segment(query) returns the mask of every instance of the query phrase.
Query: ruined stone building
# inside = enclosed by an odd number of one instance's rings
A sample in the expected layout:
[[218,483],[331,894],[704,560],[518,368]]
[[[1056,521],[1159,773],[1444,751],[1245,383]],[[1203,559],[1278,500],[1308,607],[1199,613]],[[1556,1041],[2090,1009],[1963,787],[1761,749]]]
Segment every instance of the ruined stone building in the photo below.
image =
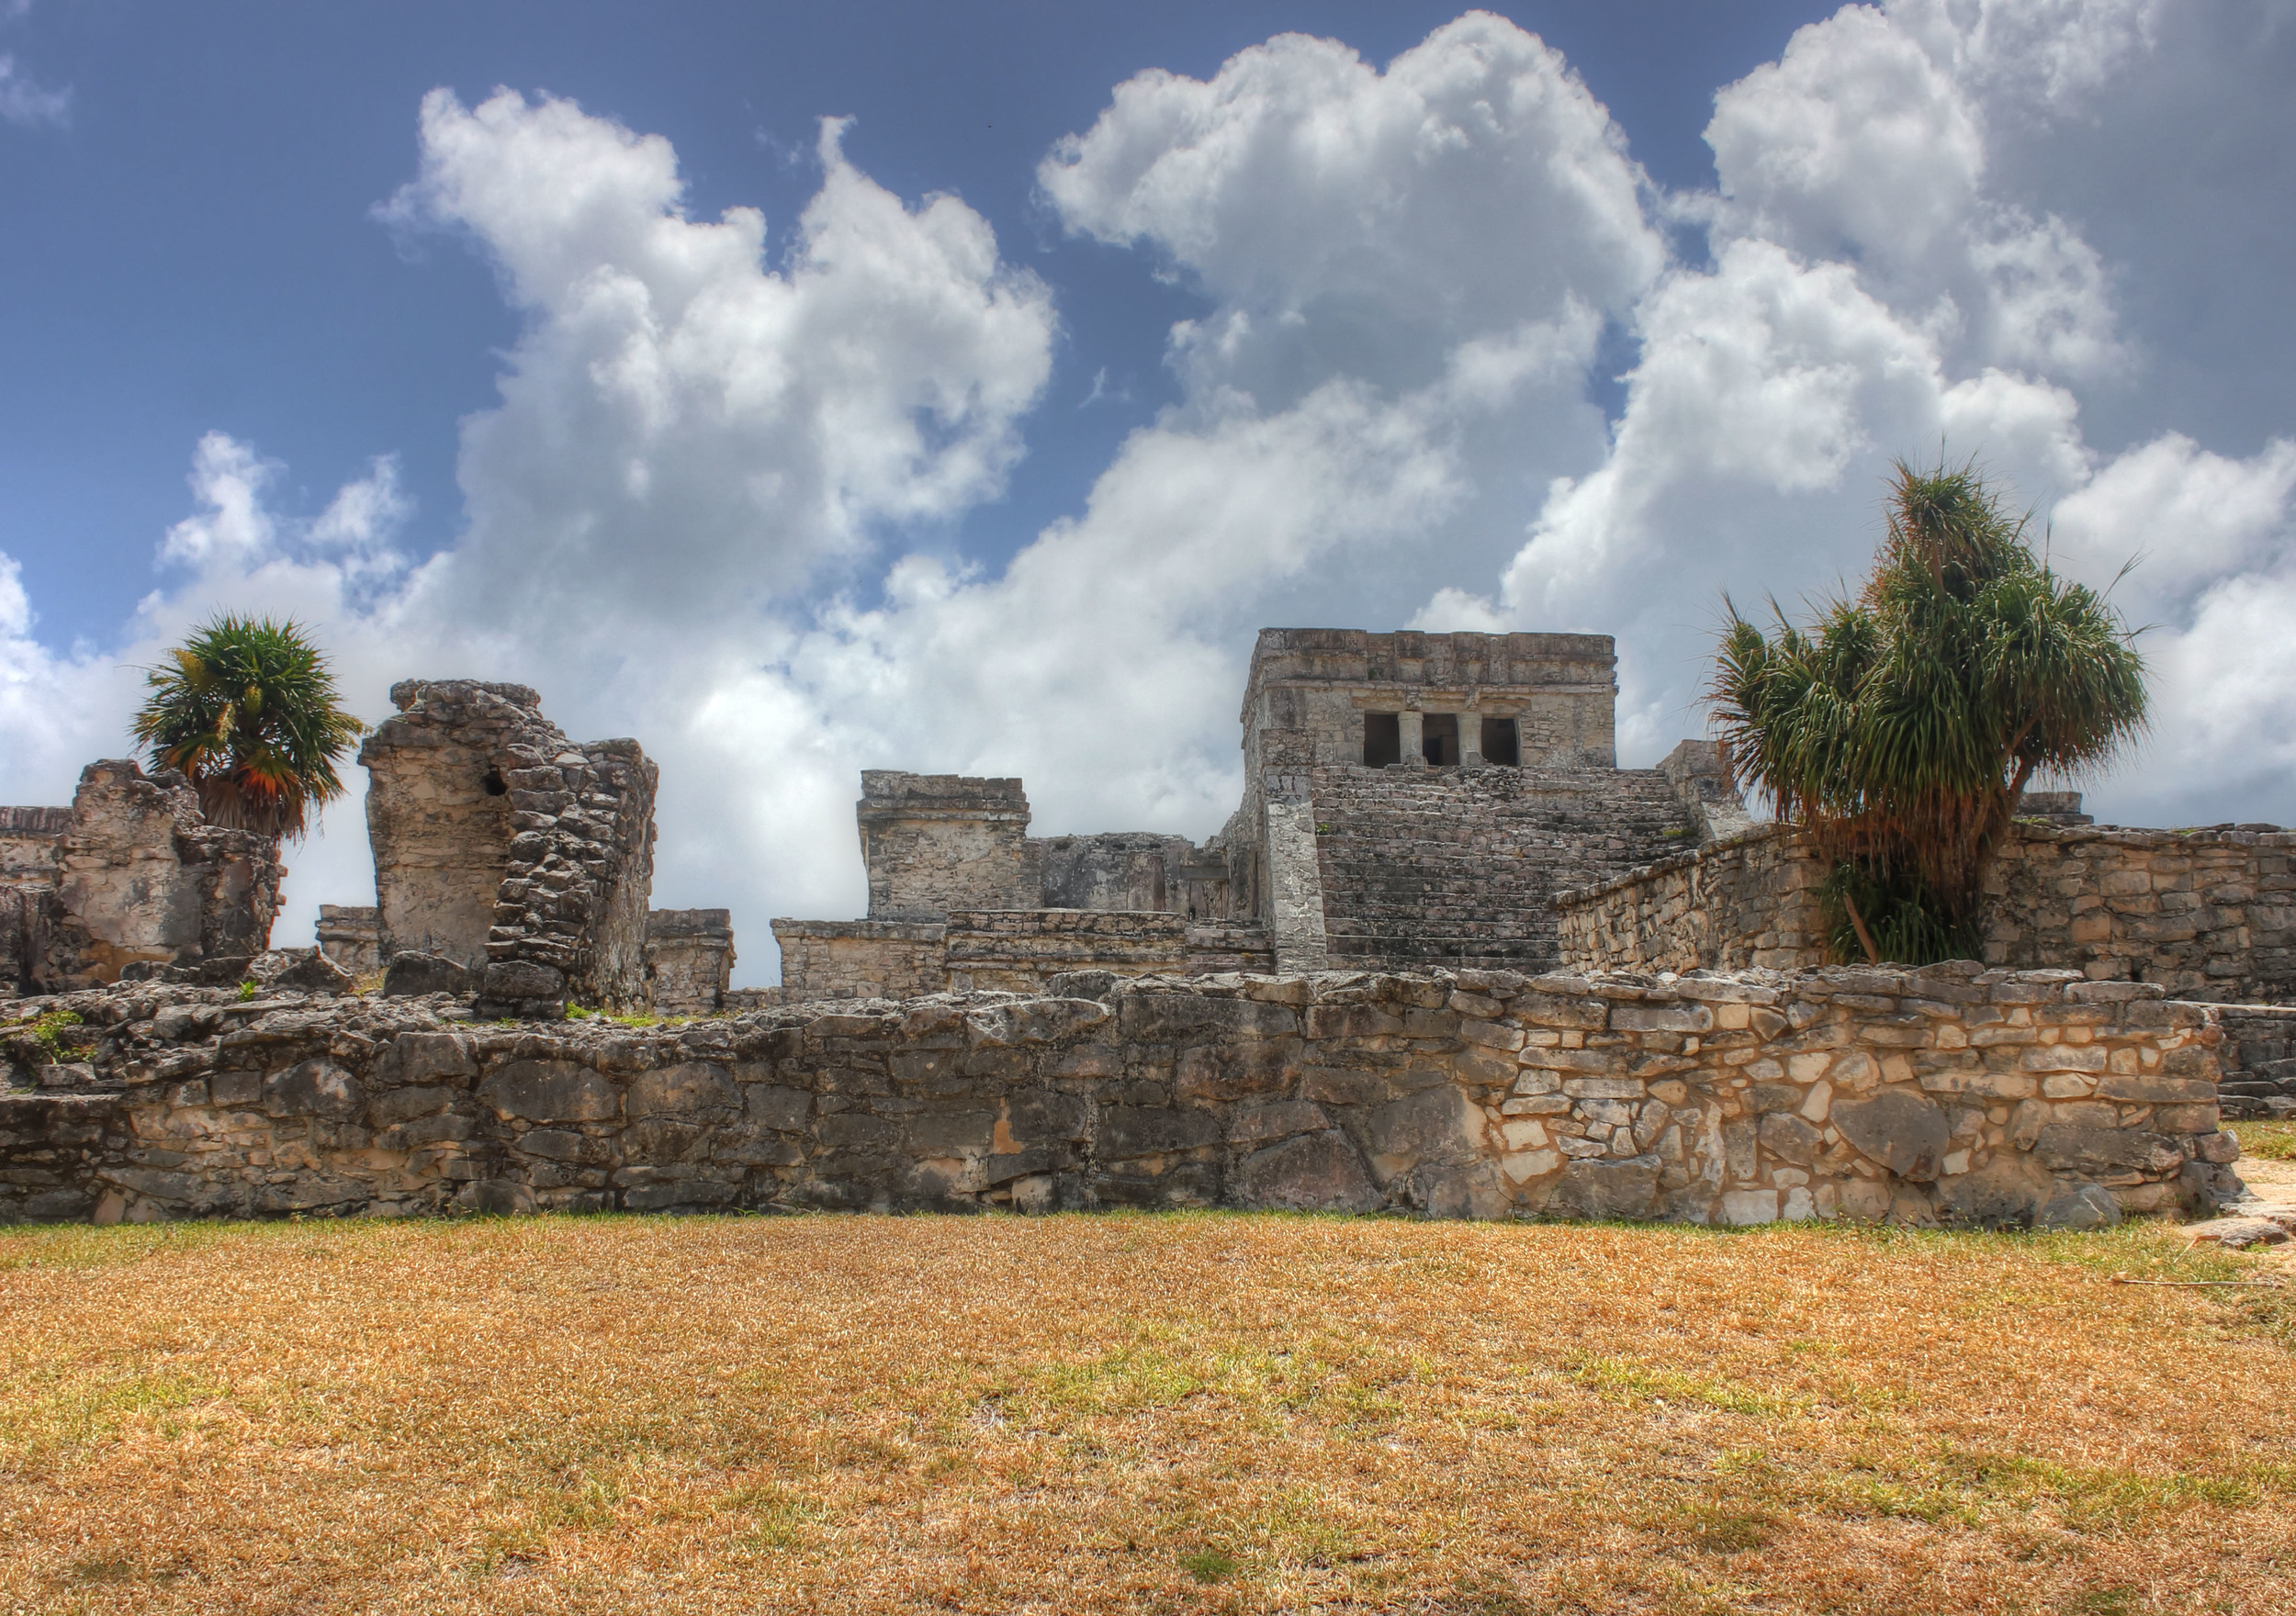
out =
[[[726,910],[649,911],[657,769],[634,740],[570,744],[526,687],[465,680],[408,681],[390,692],[399,713],[373,732],[359,755],[371,774],[366,810],[377,872],[376,906],[322,905],[317,932],[321,951],[356,978],[372,976],[406,955],[439,962],[428,981],[471,989],[494,1011],[549,1015],[569,1001],[604,1008],[707,1013],[721,1009],[735,955]],[[208,825],[190,783],[173,770],[147,776],[134,761],[107,760],[85,769],[72,806],[0,808],[0,993],[59,993],[153,975],[236,980],[268,947],[283,874],[276,839]]]
[[0,807],[0,990],[57,992],[90,987],[168,968],[195,970],[205,961],[248,958],[264,948],[276,914],[282,870],[275,839],[207,824],[190,782],[172,769],[147,776],[134,761],[114,759],[87,766],[69,807]]
[[391,689],[398,713],[377,728],[359,754],[371,777],[366,806],[377,872],[377,903],[372,911],[332,907],[321,915],[321,942],[341,964],[376,969],[413,954],[464,969],[484,1006],[519,1014],[550,1014],[568,1002],[607,1010],[707,1013],[721,1009],[735,956],[726,910],[649,911],[658,769],[634,739],[573,744],[540,713],[538,696],[525,686],[465,680],[408,681]]
[[1059,971],[1097,968],[1121,975],[1458,965],[1542,971],[1559,960],[1551,896],[1739,831],[1750,823],[1714,746],[1686,742],[1659,769],[1622,770],[1615,765],[1615,651],[1609,636],[1266,629],[1258,636],[1241,713],[1244,801],[1221,832],[1200,847],[1179,836],[1134,832],[1033,838],[1021,781],[866,771],[857,816],[869,886],[869,916],[860,921],[773,921],[784,964],[782,998],[891,996],[951,988],[1033,988]]

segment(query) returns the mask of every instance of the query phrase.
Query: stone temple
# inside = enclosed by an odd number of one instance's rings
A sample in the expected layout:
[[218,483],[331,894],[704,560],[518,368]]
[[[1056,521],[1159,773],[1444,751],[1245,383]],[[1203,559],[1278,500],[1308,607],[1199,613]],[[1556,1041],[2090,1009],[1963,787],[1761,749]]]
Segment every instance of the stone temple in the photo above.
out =
[[1553,897],[1734,834],[1751,824],[1713,744],[1686,742],[1652,770],[1615,767],[1615,650],[1609,635],[1266,629],[1258,635],[1241,711],[1244,800],[1221,831],[1200,847],[1179,836],[1135,831],[1033,838],[1022,781],[866,771],[857,817],[870,891],[868,917],[850,921],[776,919],[786,998],[899,996],[947,988],[1036,988],[1057,972],[1093,968],[1124,975],[1467,966],[1538,971],[1559,962]]

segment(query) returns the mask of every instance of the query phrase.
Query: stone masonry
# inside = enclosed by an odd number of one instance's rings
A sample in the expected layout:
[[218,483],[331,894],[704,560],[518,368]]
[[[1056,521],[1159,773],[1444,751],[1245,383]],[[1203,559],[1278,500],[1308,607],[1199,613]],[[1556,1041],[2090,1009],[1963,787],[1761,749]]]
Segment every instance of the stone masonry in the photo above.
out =
[[1631,1218],[1728,1224],[1816,1217],[2088,1227],[2226,1195],[2234,1141],[2216,1127],[2216,1010],[2163,1000],[2154,986],[1961,965],[1924,971],[1599,977],[1492,971],[1120,980],[1097,971],[1059,978],[1043,996],[977,993],[789,1008],[667,1028],[590,1021],[498,1027],[452,999],[315,998],[140,983],[28,1003],[0,1041],[0,1218],[121,1219],[322,1213],[710,1208],[940,1209],[1221,1206],[1464,1217]]
[[553,1016],[569,1001],[613,1009],[641,1009],[647,1002],[645,943],[652,868],[652,804],[658,772],[634,740],[610,740],[577,746],[541,714],[537,694],[523,685],[409,680],[391,688],[397,713],[370,735],[359,756],[371,773],[366,809],[377,869],[381,953],[386,962],[403,951],[434,955],[479,971],[479,999],[497,1013]]
[[937,923],[954,908],[1022,909],[1039,905],[1042,886],[1039,854],[1026,835],[1030,814],[1020,781],[868,770],[862,774],[862,797],[857,807],[864,863],[869,874],[869,920]]
[[647,916],[646,952],[649,1001],[654,1010],[661,1015],[708,1016],[724,1009],[735,958],[730,912],[724,909],[652,910]]
[[353,906],[321,903],[315,929],[315,939],[321,953],[357,979],[380,973],[383,964],[380,944],[379,909],[375,905]]
[[205,964],[246,960],[265,951],[276,914],[282,869],[276,839],[207,824],[194,787],[176,770],[148,775],[131,759],[93,763],[83,771],[71,808],[0,809],[0,992],[61,992],[169,970],[197,971]]
[[[2134,830],[2082,823],[2073,793],[2054,793],[2051,802],[2070,809],[2017,822],[1987,876],[1984,951],[1989,965],[2077,968],[2091,979],[2154,982],[2179,999],[2222,1003],[2296,1003],[2296,834],[2261,825],[2223,825],[2190,831]],[[1556,897],[1563,960],[1572,969],[1664,970],[1812,967],[1824,962],[1826,926],[1815,890],[1824,871],[1796,837],[1765,825],[1724,841]]]
[[[1742,830],[1750,822],[1717,746],[1687,741],[1656,770],[1615,768],[1615,653],[1607,635],[1393,634],[1269,629],[1260,634],[1242,710],[1244,802],[1224,830],[1200,848],[1180,836],[1138,832],[1032,839],[1021,781],[868,771],[859,812],[871,898],[868,922],[774,922],[784,947],[782,1002],[856,995],[902,957],[902,980],[1016,989],[1070,969],[1099,968],[1125,973],[1468,964],[1543,971],[1559,959],[1551,894]],[[945,925],[938,977],[925,940],[875,928]],[[974,915],[961,934],[951,915]]]

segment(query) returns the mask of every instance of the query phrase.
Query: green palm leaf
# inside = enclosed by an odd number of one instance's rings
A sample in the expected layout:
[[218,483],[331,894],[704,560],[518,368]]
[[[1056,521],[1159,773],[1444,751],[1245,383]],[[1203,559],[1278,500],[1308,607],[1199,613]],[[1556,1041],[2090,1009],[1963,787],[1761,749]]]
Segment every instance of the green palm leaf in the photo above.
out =
[[210,621],[168,656],[171,665],[146,670],[147,700],[131,723],[131,733],[152,766],[180,769],[197,786],[206,818],[216,825],[298,839],[308,829],[308,813],[344,794],[336,763],[366,731],[364,723],[342,710],[329,662],[297,624],[226,615]]
[[2036,771],[2071,778],[2097,768],[2145,726],[2145,667],[2128,627],[2102,593],[2054,575],[2026,542],[2027,517],[2010,515],[1972,465],[1918,472],[1901,460],[1895,465],[1885,541],[1858,599],[1829,601],[1806,629],[1792,625],[1773,600],[1768,632],[1745,619],[1728,600],[1708,694],[1740,781],[1768,800],[1778,818],[1797,825],[1835,869],[1824,890],[1840,912],[1835,954],[1861,951],[1918,963],[1975,948],[1984,865],[2007,832],[2016,801]]

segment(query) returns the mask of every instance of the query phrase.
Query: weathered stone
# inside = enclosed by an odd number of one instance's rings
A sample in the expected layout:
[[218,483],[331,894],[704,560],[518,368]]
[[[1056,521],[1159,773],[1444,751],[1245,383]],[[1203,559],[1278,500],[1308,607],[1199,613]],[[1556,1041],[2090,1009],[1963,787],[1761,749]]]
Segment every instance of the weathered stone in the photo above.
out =
[[1304,1134],[1252,1153],[1238,1163],[1230,1180],[1230,1198],[1243,1206],[1303,1211],[1365,1212],[1376,1207],[1381,1200],[1355,1149],[1335,1130]]
[[535,1122],[607,1121],[620,1116],[622,1093],[611,1080],[592,1070],[568,1060],[528,1060],[507,1062],[478,1086],[478,1098],[505,1118],[515,1117]]
[[1894,1086],[1866,1097],[1834,1104],[1831,1114],[1832,1124],[1857,1150],[1899,1177],[1919,1182],[1937,1177],[1951,1137],[1950,1123],[1939,1106],[1916,1093]]
[[1602,1220],[1649,1218],[1655,1208],[1660,1167],[1656,1158],[1637,1158],[1621,1160],[1570,1162],[1544,1208],[1551,1216]]
[[1759,1141],[1763,1148],[1782,1160],[1799,1165],[1807,1165],[1823,1147],[1823,1139],[1818,1130],[1797,1116],[1778,1112],[1764,1117],[1758,1129]]
[[2095,1175],[2123,1170],[2173,1172],[2183,1162],[2183,1153],[2175,1141],[2166,1136],[2133,1128],[2085,1127],[2053,1124],[2041,1129],[2034,1149],[2035,1157],[2053,1171]]
[[325,1060],[309,1060],[272,1077],[265,1084],[266,1109],[280,1115],[308,1115],[345,1120],[361,1114],[366,1099],[356,1077],[343,1068]]
[[392,955],[385,969],[382,991],[385,997],[416,996],[433,993],[445,993],[459,996],[469,994],[475,983],[474,972],[456,961],[424,952],[411,950]]
[[2041,1206],[2034,1219],[2035,1227],[2046,1229],[2090,1230],[2114,1227],[2122,1221],[2122,1215],[2119,1204],[2110,1193],[2093,1183],[2084,1183],[2058,1191]]
[[1369,1113],[1365,1121],[1367,1150],[1374,1177],[1382,1184],[1421,1161],[1461,1158],[1474,1150],[1481,1130],[1479,1113],[1468,1097],[1453,1088],[1434,1088],[1389,1103]]
[[1111,1107],[1102,1113],[1096,1141],[1099,1155],[1113,1161],[1183,1152],[1217,1142],[1221,1131],[1217,1118],[1208,1112],[1155,1110],[1132,1107]]
[[1245,1144],[1285,1139],[1297,1134],[1319,1130],[1331,1126],[1330,1118],[1321,1106],[1306,1101],[1280,1101],[1236,1107],[1230,1119],[1229,1137],[1232,1142]]
[[709,1109],[730,1109],[743,1105],[743,1094],[724,1068],[709,1062],[686,1062],[642,1073],[630,1082],[625,1103],[626,1115],[635,1118],[658,1114],[685,1114]]
[[1938,1182],[1934,1205],[1941,1218],[1950,1222],[1989,1228],[2017,1228],[2032,1226],[2056,1193],[2054,1183],[2028,1155],[2014,1153],[1997,1156],[1987,1166],[1972,1173],[1944,1177]]

